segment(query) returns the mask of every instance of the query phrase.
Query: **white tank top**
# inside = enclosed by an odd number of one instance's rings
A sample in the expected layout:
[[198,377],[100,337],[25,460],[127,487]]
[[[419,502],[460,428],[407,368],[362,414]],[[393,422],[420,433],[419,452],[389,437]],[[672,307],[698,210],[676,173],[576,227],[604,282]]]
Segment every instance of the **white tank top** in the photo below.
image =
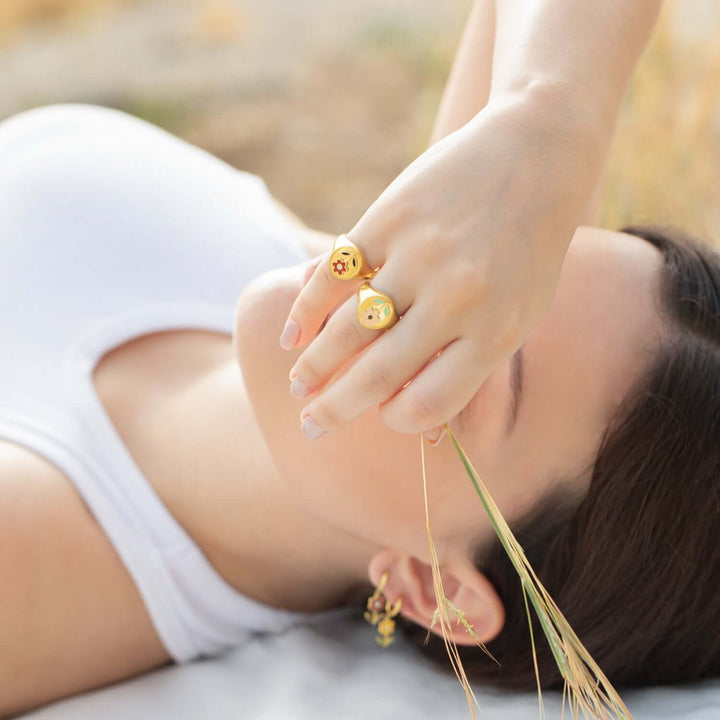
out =
[[261,178],[236,170],[150,125],[117,112],[88,106],[57,106],[24,113],[0,125],[0,437],[25,445],[59,466],[73,482],[120,555],[139,588],[154,623],[170,654],[178,661],[218,652],[239,643],[251,630],[279,630],[305,615],[269,608],[242,595],[224,581],[161,502],[126,450],[94,390],[91,371],[107,351],[139,335],[174,328],[193,328],[232,333],[235,302],[245,284],[262,271],[304,260],[308,256],[298,240],[299,230],[281,214]]

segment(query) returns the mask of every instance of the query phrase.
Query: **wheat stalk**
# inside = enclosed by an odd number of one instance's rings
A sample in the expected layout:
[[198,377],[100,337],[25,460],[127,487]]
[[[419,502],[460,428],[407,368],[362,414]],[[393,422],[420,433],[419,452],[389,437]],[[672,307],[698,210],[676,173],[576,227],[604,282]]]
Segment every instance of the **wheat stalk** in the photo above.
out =
[[[577,720],[580,712],[592,720],[632,720],[632,716],[617,692],[579,639],[562,613],[542,584],[525,556],[524,552],[463,449],[448,426],[444,424],[445,431],[455,447],[499,539],[520,579],[530,631],[531,647],[538,690],[540,718],[545,718],[533,630],[530,612],[530,604],[534,609],[559,669],[565,681],[562,699],[562,717],[564,718],[566,697],[573,716]],[[421,453],[425,502],[426,526],[437,609],[436,613],[453,669],[465,692],[473,719],[476,717],[473,702],[479,707],[461,662],[456,643],[447,633],[450,625],[448,609],[452,610],[466,629],[488,655],[492,657],[474,633],[464,614],[445,597],[437,555],[430,533],[424,451],[421,434]]]
[[[451,664],[456,676],[463,687],[473,720],[477,717],[472,702],[480,709],[479,704],[466,675],[454,638],[449,635],[450,620],[448,610],[450,606],[454,607],[446,597],[442,583],[438,558],[430,530],[426,473],[423,437],[421,433],[420,438],[426,528],[433,582],[433,587],[437,606],[432,620],[431,628],[439,618],[442,635]],[[487,651],[474,632],[471,625],[465,621],[472,634],[482,648]],[[430,634],[429,630],[425,642],[426,644]]]

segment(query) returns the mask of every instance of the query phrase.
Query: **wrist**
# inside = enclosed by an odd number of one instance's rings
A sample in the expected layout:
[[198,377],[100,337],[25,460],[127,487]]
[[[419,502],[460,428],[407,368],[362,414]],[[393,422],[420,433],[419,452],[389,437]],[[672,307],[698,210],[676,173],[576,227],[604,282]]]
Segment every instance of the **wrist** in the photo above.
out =
[[598,93],[592,94],[575,84],[551,78],[525,77],[492,89],[488,102],[489,107],[504,108],[517,114],[520,120],[526,122],[530,130],[544,135],[549,139],[555,137],[569,143],[582,143],[588,150],[604,156],[613,130],[617,107],[609,108],[609,103],[602,102]]
[[598,182],[610,142],[614,120],[600,112],[595,103],[587,103],[584,96],[566,82],[533,79],[492,95],[487,110],[498,114],[498,119],[511,133],[519,147],[521,161],[526,166],[536,164],[545,180],[539,193],[546,203],[558,203],[569,215],[576,211],[578,223]]
[[543,81],[533,81],[523,86],[495,94],[485,108],[468,125],[467,131],[473,142],[481,146],[491,142],[502,154],[504,164],[511,169],[513,193],[518,200],[513,211],[526,226],[537,230],[534,234],[543,245],[543,251],[561,260],[584,213],[599,178],[609,142],[610,132],[606,124],[598,121],[578,100],[567,86]]

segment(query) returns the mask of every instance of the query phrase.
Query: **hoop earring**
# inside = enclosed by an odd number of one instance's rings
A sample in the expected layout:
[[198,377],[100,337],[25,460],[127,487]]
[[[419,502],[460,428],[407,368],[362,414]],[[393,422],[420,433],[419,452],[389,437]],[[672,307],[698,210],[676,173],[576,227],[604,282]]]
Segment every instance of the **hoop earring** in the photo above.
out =
[[402,606],[402,598],[398,597],[394,604],[391,604],[384,594],[384,590],[388,580],[389,574],[386,570],[381,577],[380,582],[373,594],[368,599],[364,618],[371,624],[377,627],[377,635],[375,639],[380,646],[387,647],[394,642],[395,621],[391,619],[399,614]]

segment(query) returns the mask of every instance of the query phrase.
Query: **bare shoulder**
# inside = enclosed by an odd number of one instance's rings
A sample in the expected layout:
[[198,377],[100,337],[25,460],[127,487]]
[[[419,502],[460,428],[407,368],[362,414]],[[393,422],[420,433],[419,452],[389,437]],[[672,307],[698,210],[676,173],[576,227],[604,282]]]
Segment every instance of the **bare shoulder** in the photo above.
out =
[[168,657],[155,632],[134,583],[103,532],[69,480],[56,466],[22,446],[0,440],[0,574],[5,589],[0,595],[0,687],[0,718],[59,698],[122,679],[167,662]]

